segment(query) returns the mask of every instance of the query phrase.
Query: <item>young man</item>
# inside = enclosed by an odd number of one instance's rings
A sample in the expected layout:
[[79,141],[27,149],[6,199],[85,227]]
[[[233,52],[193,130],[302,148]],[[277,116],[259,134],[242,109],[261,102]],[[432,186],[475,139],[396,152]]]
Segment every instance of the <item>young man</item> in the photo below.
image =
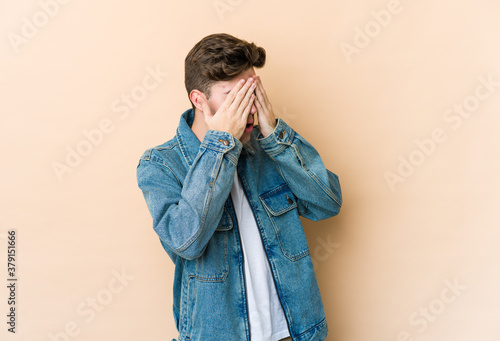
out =
[[[328,329],[318,286],[307,242],[299,216],[315,220],[324,219],[338,214],[342,201],[338,177],[326,169],[316,150],[281,119],[276,118],[261,81],[253,69],[264,66],[266,54],[263,48],[226,34],[213,34],[202,39],[188,54],[185,61],[185,81],[192,108],[183,113],[175,137],[166,143],[147,150],[140,159],[137,169],[138,184],[142,191],[153,219],[153,226],[163,247],[175,264],[173,311],[180,341],[275,341],[279,340],[316,341],[326,340]],[[259,125],[254,127],[256,117]]]

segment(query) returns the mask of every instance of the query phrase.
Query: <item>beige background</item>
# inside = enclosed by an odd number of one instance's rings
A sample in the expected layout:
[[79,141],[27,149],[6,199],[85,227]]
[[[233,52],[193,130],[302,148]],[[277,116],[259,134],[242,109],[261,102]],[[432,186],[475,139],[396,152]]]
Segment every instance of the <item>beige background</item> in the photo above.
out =
[[[500,46],[498,42],[500,2],[488,0],[422,1],[267,1],[257,0],[159,1],[0,0],[0,93],[2,169],[0,203],[0,335],[1,340],[170,340],[177,336],[172,316],[172,264],[154,233],[150,216],[134,176],[141,152],[172,138],[181,113],[190,106],[183,84],[183,61],[191,46],[210,33],[227,32],[265,47],[269,56],[266,66],[259,71],[277,113],[318,148],[328,168],[340,176],[345,201],[340,215],[320,223],[304,222],[330,326],[329,341],[469,340],[500,341],[500,321],[499,170]],[[9,229],[17,230],[17,334],[7,333],[7,303],[6,236]],[[458,105],[468,108],[460,117]],[[156,79],[147,75],[156,71]]]

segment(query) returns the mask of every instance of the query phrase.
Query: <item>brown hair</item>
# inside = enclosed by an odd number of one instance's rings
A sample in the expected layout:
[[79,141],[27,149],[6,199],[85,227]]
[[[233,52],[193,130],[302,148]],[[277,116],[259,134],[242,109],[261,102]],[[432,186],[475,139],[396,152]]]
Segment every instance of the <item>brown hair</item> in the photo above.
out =
[[239,74],[252,67],[260,68],[264,66],[266,57],[265,49],[254,44],[237,38],[228,34],[221,33],[207,36],[197,43],[191,50],[186,57],[185,62],[185,84],[188,96],[192,90],[196,89],[204,93],[208,100],[211,94],[211,88],[214,82],[230,80]]

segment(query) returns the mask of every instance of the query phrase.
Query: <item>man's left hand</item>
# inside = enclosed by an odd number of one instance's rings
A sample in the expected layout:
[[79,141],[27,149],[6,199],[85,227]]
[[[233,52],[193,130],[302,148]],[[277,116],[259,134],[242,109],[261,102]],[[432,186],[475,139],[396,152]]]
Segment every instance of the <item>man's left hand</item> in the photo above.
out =
[[272,106],[268,98],[261,81],[260,76],[254,76],[257,85],[255,91],[256,94],[255,103],[257,110],[257,114],[260,130],[263,136],[266,137],[270,135],[274,130],[276,126],[276,118],[273,111]]

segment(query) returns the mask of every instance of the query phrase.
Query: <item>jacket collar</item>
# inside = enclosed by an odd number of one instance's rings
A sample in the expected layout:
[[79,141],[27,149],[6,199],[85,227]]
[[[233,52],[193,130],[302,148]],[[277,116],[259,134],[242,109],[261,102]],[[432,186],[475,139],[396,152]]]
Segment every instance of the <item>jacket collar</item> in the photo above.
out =
[[191,166],[198,153],[199,148],[201,143],[191,129],[194,119],[194,113],[192,108],[185,111],[181,116],[179,125],[176,132],[176,137],[179,144],[180,149],[188,165]]
[[[191,166],[195,159],[199,151],[201,143],[191,129],[194,119],[194,112],[192,107],[184,112],[181,116],[179,125],[176,131],[176,137],[179,144],[180,149],[188,165]],[[254,156],[255,152],[250,142],[243,145],[243,149]],[[254,138],[253,133],[251,138]]]

